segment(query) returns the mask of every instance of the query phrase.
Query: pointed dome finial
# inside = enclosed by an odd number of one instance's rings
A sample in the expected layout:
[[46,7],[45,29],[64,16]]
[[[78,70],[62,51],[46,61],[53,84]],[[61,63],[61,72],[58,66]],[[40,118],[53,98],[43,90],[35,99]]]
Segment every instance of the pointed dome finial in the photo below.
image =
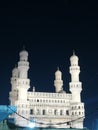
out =
[[75,50],[73,48],[73,55],[75,55]]
[[70,58],[71,63],[72,62],[77,60],[78,62],[79,59],[77,55],[76,55],[74,50],[73,49],[73,54]]
[[59,71],[59,67],[57,67],[58,72]]
[[56,70],[55,75],[61,75],[62,73],[59,68],[58,66],[57,68],[57,72]]

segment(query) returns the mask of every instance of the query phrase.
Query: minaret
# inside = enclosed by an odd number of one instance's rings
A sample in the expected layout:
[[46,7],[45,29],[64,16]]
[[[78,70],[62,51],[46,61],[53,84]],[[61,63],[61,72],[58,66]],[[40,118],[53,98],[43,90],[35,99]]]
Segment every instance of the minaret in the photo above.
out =
[[20,59],[18,63],[19,77],[19,86],[17,87],[19,91],[19,98],[18,96],[19,100],[27,100],[27,91],[30,87],[30,80],[28,78],[28,71],[29,67],[28,56],[28,52],[25,50],[23,50],[19,53]]
[[70,58],[70,62],[71,66],[70,67],[71,81],[69,84],[71,93],[72,93],[72,101],[75,102],[81,102],[80,94],[82,90],[82,86],[81,88],[82,84],[79,80],[80,68],[78,64],[78,60],[79,60],[77,56],[76,56],[74,51],[73,50],[73,54]]
[[12,85],[10,95],[9,94],[10,105],[15,105],[15,101],[18,100],[18,96],[16,95],[18,95],[17,84],[18,73],[18,69],[15,65],[15,67],[12,71],[11,84]]
[[55,73],[55,78],[54,82],[55,90],[57,93],[63,90],[63,86],[62,73],[59,69],[59,67]]
[[12,74],[11,81],[12,89],[10,93],[10,98],[9,96],[11,104],[11,105],[15,105],[17,108],[17,113],[20,115],[22,115],[20,116],[16,115],[18,114],[11,115],[14,116],[15,120],[15,124],[21,126],[27,126],[29,121],[21,117],[21,116],[23,116],[27,118],[28,120],[30,116],[30,111],[29,107],[26,106],[29,106],[29,101],[27,99],[27,94],[28,90],[30,87],[30,79],[28,77],[29,64],[28,59],[28,52],[26,50],[22,50],[19,54],[20,58],[19,59],[18,66],[13,69]]
[[83,112],[85,112],[84,107],[84,103],[81,102],[81,98],[82,84],[79,80],[80,68],[78,64],[78,62],[79,58],[76,56],[74,51],[73,50],[73,54],[70,58],[70,63],[71,65],[69,69],[70,69],[71,78],[71,82],[69,83],[71,94],[72,92],[72,101],[70,102],[71,104],[70,115],[71,113],[71,120],[75,120],[71,123],[71,127],[74,128],[79,128],[83,129],[83,122],[85,113]]

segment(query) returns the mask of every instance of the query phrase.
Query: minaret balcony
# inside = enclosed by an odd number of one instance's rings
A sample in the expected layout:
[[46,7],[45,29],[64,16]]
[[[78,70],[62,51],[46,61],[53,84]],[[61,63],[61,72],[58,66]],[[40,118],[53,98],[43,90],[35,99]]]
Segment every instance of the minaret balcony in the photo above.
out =
[[18,64],[18,66],[29,66],[29,62],[25,61],[19,61]]

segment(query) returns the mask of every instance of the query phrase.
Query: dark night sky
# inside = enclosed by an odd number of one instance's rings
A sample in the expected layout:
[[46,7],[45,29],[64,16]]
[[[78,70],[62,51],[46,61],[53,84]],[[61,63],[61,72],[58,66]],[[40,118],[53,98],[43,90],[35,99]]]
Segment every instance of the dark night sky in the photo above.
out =
[[[70,64],[69,59],[72,54],[73,49],[74,49],[79,58],[79,64],[81,68],[80,80],[83,82],[82,100],[85,102],[87,111],[89,113],[98,109],[98,47],[97,49],[98,38],[97,34],[98,30],[97,26],[98,20],[98,7],[97,9],[98,3],[94,0],[90,1],[86,0],[78,1],[80,0],[60,0],[62,1],[55,0],[57,1],[39,2],[32,2],[20,1],[22,2],[4,3],[0,4],[0,61],[1,59],[0,66],[0,104],[9,104],[8,98],[8,94],[11,88],[10,82],[11,72],[13,68],[17,62],[19,58],[19,53],[22,49],[24,44],[29,54],[30,68],[29,73],[29,77],[31,80],[31,89],[34,84],[36,91],[54,92],[54,88],[53,84],[54,78],[54,74],[58,65],[63,74],[64,85],[64,89],[68,92],[68,84],[70,80],[69,67]],[[86,118],[86,122],[85,124],[91,128],[90,124],[91,120],[89,119],[94,119],[98,118],[98,116],[93,115],[90,117]]]

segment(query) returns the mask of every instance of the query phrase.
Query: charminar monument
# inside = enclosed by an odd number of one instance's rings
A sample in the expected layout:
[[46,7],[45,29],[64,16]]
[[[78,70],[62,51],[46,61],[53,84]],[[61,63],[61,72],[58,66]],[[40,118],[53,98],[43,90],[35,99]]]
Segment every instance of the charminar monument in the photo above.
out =
[[17,67],[16,67],[12,70],[11,85],[11,90],[9,94],[10,105],[16,106],[17,110],[17,114],[15,113],[10,116],[10,119],[14,119],[15,125],[22,127],[26,127],[30,124],[31,120],[35,125],[36,127],[47,128],[45,127],[62,128],[78,128],[82,129],[83,127],[83,123],[85,115],[84,103],[81,100],[82,83],[79,79],[80,69],[80,67],[78,63],[79,60],[78,55],[77,57],[74,51],[73,54],[70,58],[70,63],[69,72],[71,77],[71,81],[69,83],[69,87],[70,93],[65,93],[67,92],[63,90],[63,86],[62,73],[58,67],[57,71],[55,73],[55,77],[54,82],[55,92],[52,93],[48,92],[36,92],[36,90],[34,86],[32,91],[28,91],[30,87],[30,80],[28,76],[28,70],[30,69],[29,64],[28,57],[28,53],[26,50],[22,50],[19,54],[19,59]]

